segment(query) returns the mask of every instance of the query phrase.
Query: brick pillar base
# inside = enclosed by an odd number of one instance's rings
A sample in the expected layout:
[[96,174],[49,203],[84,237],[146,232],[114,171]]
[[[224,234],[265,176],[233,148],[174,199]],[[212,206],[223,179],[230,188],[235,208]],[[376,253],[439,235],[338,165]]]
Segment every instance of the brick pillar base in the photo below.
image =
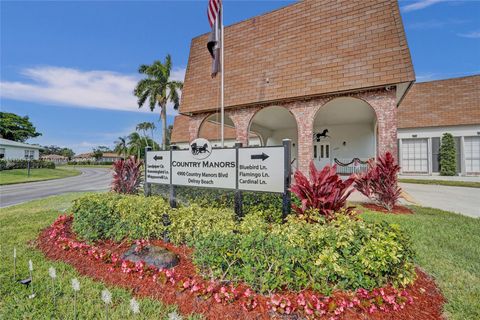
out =
[[260,108],[258,107],[251,107],[249,108],[244,108],[226,111],[226,115],[232,120],[235,126],[236,130],[236,136],[237,142],[241,142],[243,146],[248,146],[249,129],[251,120],[255,114]]

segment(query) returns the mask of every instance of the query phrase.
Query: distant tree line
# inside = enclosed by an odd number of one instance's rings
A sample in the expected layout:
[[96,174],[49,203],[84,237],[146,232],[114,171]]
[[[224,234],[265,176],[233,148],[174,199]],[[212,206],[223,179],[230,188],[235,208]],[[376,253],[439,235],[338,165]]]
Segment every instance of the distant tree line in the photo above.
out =
[[40,149],[40,156],[53,155],[59,155],[67,157],[70,160],[75,154],[73,150],[69,148],[65,147],[60,147],[53,145],[49,145],[51,146],[42,146],[42,149]]

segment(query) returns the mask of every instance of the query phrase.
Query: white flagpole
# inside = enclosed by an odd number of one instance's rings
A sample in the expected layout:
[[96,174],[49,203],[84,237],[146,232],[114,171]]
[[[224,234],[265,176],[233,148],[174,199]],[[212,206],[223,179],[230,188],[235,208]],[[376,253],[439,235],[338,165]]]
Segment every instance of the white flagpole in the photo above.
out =
[[224,34],[223,13],[223,5],[224,1],[222,1],[221,4],[220,8],[221,38],[221,146],[223,149],[224,145],[224,73],[225,69],[224,58]]

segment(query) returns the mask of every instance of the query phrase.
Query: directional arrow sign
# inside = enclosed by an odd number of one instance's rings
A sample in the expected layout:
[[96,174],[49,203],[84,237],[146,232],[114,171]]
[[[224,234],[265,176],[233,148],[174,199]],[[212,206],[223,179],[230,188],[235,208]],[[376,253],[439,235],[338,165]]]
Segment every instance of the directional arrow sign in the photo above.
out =
[[267,159],[268,158],[270,157],[266,154],[262,152],[261,154],[257,154],[251,155],[251,159],[253,160],[260,159],[263,161]]
[[284,178],[284,166],[285,152],[283,147],[252,147],[247,148],[242,148],[238,149],[238,187],[240,190],[257,191],[276,192],[280,193],[284,192],[285,179]]
[[156,184],[169,184],[171,179],[170,178],[170,151],[148,151],[146,155],[146,182]]

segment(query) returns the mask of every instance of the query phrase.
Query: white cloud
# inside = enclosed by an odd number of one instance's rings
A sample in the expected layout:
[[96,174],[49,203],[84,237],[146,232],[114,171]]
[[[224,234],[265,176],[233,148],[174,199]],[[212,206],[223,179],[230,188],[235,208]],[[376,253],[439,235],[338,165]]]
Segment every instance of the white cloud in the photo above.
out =
[[450,0],[419,0],[415,2],[404,6],[401,8],[403,12],[409,12],[423,9],[438,3],[448,1]]
[[458,36],[466,38],[479,39],[480,37],[480,31],[474,31],[466,33],[458,34]]
[[[132,93],[137,81],[141,78],[137,75],[129,75],[108,71],[100,70],[84,71],[76,69],[50,66],[44,66],[24,69],[21,74],[29,80],[25,82],[15,81],[0,81],[0,97],[5,98],[40,103],[45,103],[62,106],[70,106],[88,108],[98,108],[125,111],[138,111],[136,97]],[[172,71],[172,78],[176,80],[183,80],[185,72],[184,68]],[[176,114],[171,104],[167,109],[168,114]],[[150,112],[148,107],[144,106],[141,111]]]

